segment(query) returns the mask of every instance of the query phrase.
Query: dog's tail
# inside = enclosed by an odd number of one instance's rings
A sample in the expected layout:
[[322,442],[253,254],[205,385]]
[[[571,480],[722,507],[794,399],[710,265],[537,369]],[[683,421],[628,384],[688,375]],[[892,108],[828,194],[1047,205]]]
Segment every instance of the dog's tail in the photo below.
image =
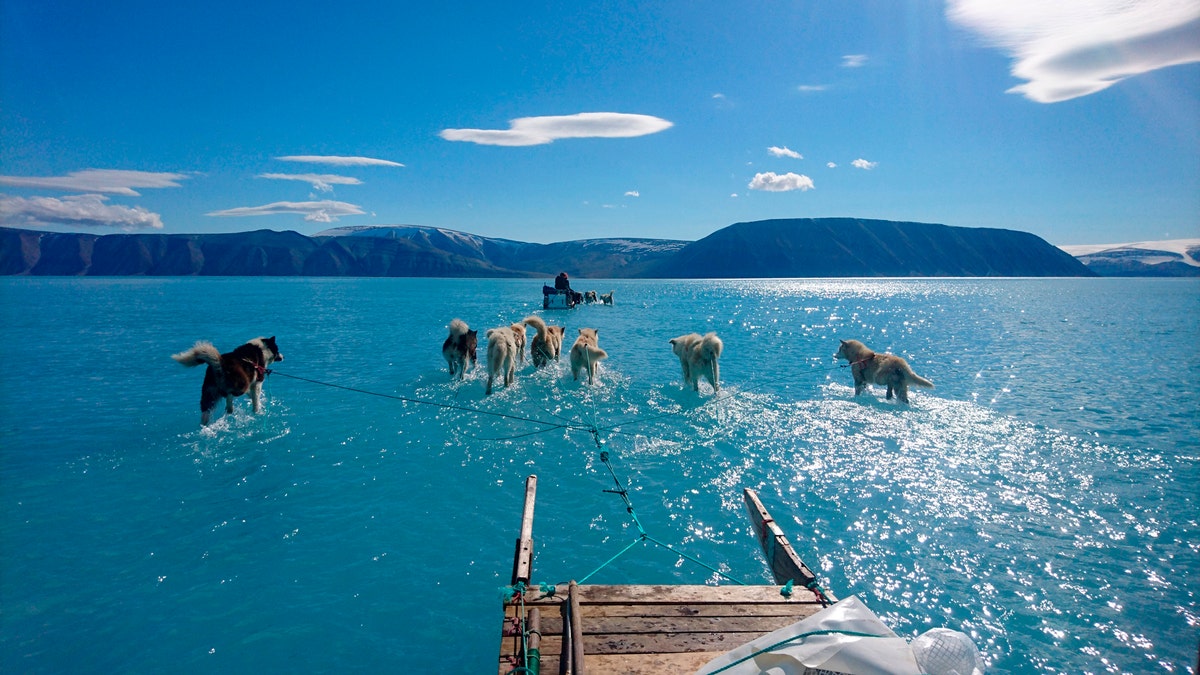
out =
[[531,315],[523,320],[522,323],[527,326],[531,326],[535,328],[538,337],[545,341],[547,329],[547,325],[541,318],[535,315]]
[[206,364],[215,368],[220,368],[220,353],[209,341],[198,341],[191,349],[177,354],[171,355],[173,359],[185,366],[192,367],[203,364]]
[[709,332],[703,336],[699,344],[699,348],[703,356],[707,359],[715,361],[720,356],[723,349],[723,343],[717,335],[713,332]]
[[916,374],[910,367],[906,367],[904,375],[907,382],[918,387],[929,388],[931,389],[935,387],[934,383]]
[[582,346],[588,360],[593,363],[608,357],[607,352],[600,348],[589,344]]
[[468,325],[463,321],[461,319],[455,318],[450,323],[448,327],[449,333],[452,336],[456,337],[464,335],[469,331]]

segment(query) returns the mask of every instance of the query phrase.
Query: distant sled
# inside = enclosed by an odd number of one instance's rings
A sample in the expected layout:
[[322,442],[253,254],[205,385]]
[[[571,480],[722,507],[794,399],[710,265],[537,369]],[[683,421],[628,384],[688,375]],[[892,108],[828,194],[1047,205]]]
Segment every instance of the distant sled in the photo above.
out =
[[547,285],[543,285],[543,308],[547,310],[556,309],[572,309],[580,302],[581,295],[567,289],[557,289],[552,286]]

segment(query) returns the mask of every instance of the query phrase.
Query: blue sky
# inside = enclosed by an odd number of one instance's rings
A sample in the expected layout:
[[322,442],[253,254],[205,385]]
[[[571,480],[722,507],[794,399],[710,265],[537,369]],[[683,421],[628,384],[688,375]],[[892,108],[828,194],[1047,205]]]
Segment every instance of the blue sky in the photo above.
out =
[[60,231],[196,233],[273,229],[311,234],[336,226],[417,224],[534,242],[632,236],[696,240],[734,222],[787,217],[863,217],[1025,230],[1060,245],[1200,237],[1200,5],[1193,0],[955,0],[951,2],[703,2],[504,3],[116,2],[5,0],[0,5],[0,224]]

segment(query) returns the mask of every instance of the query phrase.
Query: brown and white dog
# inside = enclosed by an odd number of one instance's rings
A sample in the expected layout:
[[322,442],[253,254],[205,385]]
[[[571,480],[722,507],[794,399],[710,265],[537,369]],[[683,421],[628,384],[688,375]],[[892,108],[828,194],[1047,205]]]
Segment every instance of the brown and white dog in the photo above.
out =
[[719,389],[720,384],[719,369],[719,358],[723,349],[723,343],[713,331],[703,336],[693,333],[674,338],[669,341],[675,354],[680,359],[685,386],[689,385],[698,392],[701,377],[707,378],[716,393]]
[[585,303],[590,304],[597,302],[598,298],[596,292],[593,290],[589,290],[584,293],[584,299]]
[[185,366],[191,367],[206,363],[208,367],[203,381],[200,402],[202,425],[208,425],[219,400],[224,397],[226,404],[226,414],[233,414],[233,399],[250,392],[255,413],[262,412],[261,389],[270,364],[284,360],[273,337],[256,338],[223,355],[208,341],[199,341],[189,350],[173,355],[173,359]]
[[534,366],[539,368],[545,366],[551,360],[559,360],[565,331],[564,326],[548,326],[539,316],[529,316],[523,320],[522,324],[535,328],[536,332],[530,343],[530,352]]
[[469,329],[468,325],[460,319],[456,318],[450,322],[448,328],[449,334],[442,346],[442,353],[448,365],[451,378],[463,379],[467,371],[477,363],[477,331]]
[[598,330],[591,328],[580,328],[578,336],[570,351],[570,362],[573,379],[578,380],[581,371],[586,371],[589,385],[594,383],[595,375],[598,362],[608,356],[606,352],[598,347]]
[[487,350],[487,361],[488,373],[486,394],[490,395],[492,391],[494,378],[501,377],[505,388],[511,385],[515,378],[515,370],[517,355],[516,340],[511,325],[487,330],[486,335],[488,343]]
[[599,295],[602,304],[609,305],[613,305],[613,291],[608,292],[610,293]]
[[886,398],[890,400],[894,394],[902,403],[908,403],[908,386],[912,385],[925,388],[934,388],[934,383],[917,375],[902,357],[884,353],[875,353],[858,340],[842,340],[835,357],[849,360],[855,387],[855,396],[859,395],[869,384],[885,385],[887,389]]

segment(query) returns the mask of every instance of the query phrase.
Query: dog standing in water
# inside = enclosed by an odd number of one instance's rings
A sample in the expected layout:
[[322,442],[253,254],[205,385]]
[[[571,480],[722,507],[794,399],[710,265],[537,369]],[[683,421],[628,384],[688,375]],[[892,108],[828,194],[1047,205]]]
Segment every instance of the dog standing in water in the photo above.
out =
[[501,377],[505,388],[511,385],[515,378],[515,370],[517,355],[516,337],[510,325],[497,328],[489,329],[486,333],[488,343],[487,352],[487,360],[488,374],[486,392],[487,396],[492,393],[493,382],[495,378]]
[[449,334],[442,346],[442,353],[448,365],[451,378],[463,379],[467,371],[477,363],[477,331],[469,329],[468,325],[460,319],[454,318],[448,326]]
[[869,384],[885,385],[887,389],[886,398],[890,400],[894,395],[903,403],[908,403],[908,386],[912,385],[925,388],[934,388],[934,383],[917,375],[902,357],[884,353],[875,353],[858,340],[843,340],[835,357],[849,360],[855,387],[855,396],[859,395]]
[[598,330],[591,328],[580,328],[578,336],[570,351],[570,360],[573,379],[578,380],[580,372],[586,370],[589,384],[594,383],[595,375],[598,361],[608,357],[607,353],[598,347]]
[[713,331],[703,336],[693,333],[674,338],[669,341],[673,351],[680,360],[685,386],[689,385],[698,392],[701,376],[709,381],[715,392],[719,392],[719,358],[723,349],[723,343]]
[[261,389],[270,364],[284,360],[273,337],[256,338],[226,354],[222,354],[208,341],[199,341],[189,350],[173,355],[173,359],[185,366],[192,367],[202,364],[208,365],[203,382],[200,403],[202,425],[208,425],[219,400],[224,397],[226,404],[226,414],[233,414],[233,399],[250,392],[252,400],[253,410],[256,414],[262,412]]
[[526,332],[526,324],[522,322],[511,324],[510,328],[513,333],[514,343],[517,353],[517,363],[523,366],[524,362],[525,348],[527,339]]
[[536,333],[530,342],[530,350],[532,361],[535,367],[540,368],[546,365],[551,360],[559,360],[565,331],[564,326],[548,326],[539,316],[529,316],[523,320],[522,324],[535,328]]

